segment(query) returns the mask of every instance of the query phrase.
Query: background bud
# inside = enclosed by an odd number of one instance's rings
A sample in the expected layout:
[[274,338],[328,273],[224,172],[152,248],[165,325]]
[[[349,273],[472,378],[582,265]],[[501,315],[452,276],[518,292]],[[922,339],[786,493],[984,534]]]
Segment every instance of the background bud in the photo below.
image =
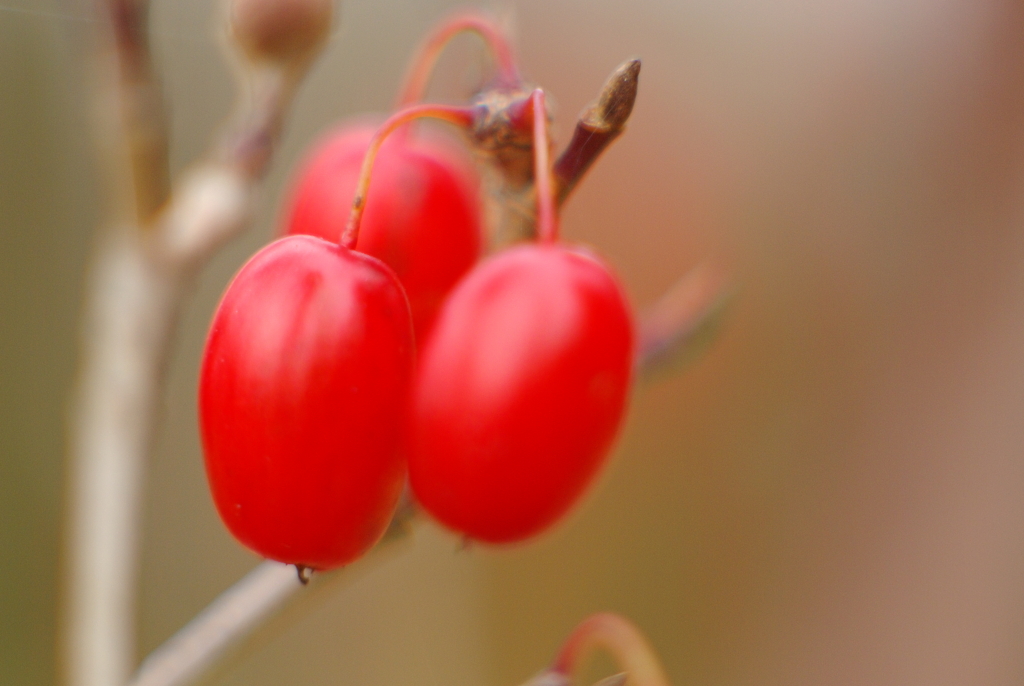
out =
[[329,33],[332,19],[333,0],[229,0],[229,21],[233,38],[250,58],[283,62],[308,59],[319,50]]

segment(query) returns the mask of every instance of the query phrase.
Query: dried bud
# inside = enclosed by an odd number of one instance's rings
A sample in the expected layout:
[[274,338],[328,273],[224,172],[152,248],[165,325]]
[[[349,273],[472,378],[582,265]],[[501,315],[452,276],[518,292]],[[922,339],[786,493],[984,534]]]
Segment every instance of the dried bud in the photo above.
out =
[[308,60],[321,48],[331,29],[333,0],[229,0],[229,19],[232,34],[235,40],[252,60],[267,60],[284,63]]
[[630,59],[618,67],[607,80],[598,99],[581,113],[572,140],[555,163],[554,172],[558,202],[562,204],[592,164],[608,145],[621,134],[633,109],[637,94],[641,63],[639,59]]
[[631,113],[636,99],[641,61],[634,58],[627,61],[618,67],[607,80],[597,101],[581,116],[589,124],[597,128],[619,131],[623,129]]

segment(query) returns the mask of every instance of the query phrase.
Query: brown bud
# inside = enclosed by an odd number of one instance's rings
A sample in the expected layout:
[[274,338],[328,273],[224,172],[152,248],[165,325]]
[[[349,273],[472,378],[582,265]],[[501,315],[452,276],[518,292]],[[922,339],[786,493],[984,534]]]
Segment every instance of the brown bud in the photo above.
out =
[[282,63],[310,59],[323,45],[331,29],[333,0],[228,0],[230,28],[234,39],[250,58],[258,60],[269,60]]
[[582,114],[581,119],[594,128],[612,131],[622,131],[631,113],[636,99],[641,61],[635,58],[626,61],[615,70],[607,80],[598,99]]
[[598,99],[582,112],[570,143],[556,161],[553,169],[557,191],[558,202],[563,203],[592,164],[610,143],[621,134],[632,111],[637,95],[641,62],[635,58],[626,61],[613,72],[604,85]]

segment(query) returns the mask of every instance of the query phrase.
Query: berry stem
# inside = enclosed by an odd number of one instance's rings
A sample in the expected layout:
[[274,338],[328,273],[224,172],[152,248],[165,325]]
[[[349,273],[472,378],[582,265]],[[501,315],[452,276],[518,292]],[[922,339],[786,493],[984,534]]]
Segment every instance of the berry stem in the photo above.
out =
[[379,128],[372,138],[362,165],[351,212],[346,226],[340,240],[340,245],[348,249],[354,249],[357,242],[362,215],[365,208],[367,192],[369,187],[373,165],[380,148],[386,138],[397,129],[410,122],[422,118],[432,118],[446,121],[467,130],[473,123],[476,110],[472,108],[427,104],[409,107],[394,114]]
[[498,84],[511,86],[519,83],[520,79],[513,52],[507,37],[494,21],[483,15],[469,12],[457,14],[441,23],[421,47],[411,63],[411,68],[407,74],[397,102],[398,108],[407,107],[420,101],[423,97],[439,57],[449,42],[460,33],[469,32],[477,33],[486,43],[494,57],[498,71]]
[[534,175],[537,201],[537,223],[539,239],[544,243],[554,242],[558,236],[558,218],[555,206],[550,163],[550,153],[544,91],[538,88],[533,91],[531,98],[533,113]]
[[606,612],[592,615],[578,625],[564,643],[551,668],[555,672],[570,678],[578,675],[585,662],[595,648],[603,648],[610,653],[627,676],[628,682],[633,686],[668,686],[668,680],[655,653],[642,633],[632,622],[618,614]]

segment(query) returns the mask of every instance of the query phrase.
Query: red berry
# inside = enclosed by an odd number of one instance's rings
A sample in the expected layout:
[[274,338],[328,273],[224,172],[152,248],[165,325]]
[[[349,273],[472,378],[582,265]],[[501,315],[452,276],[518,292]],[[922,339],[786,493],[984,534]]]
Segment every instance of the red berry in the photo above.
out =
[[409,425],[409,464],[411,484],[418,501],[440,522],[475,539],[497,543],[521,540],[543,531],[568,511],[598,472],[620,425],[632,374],[633,327],[631,313],[619,284],[602,262],[587,252],[553,243],[510,249],[480,264],[452,291],[420,356],[414,378]]
[[268,558],[323,570],[350,562],[371,547],[384,532],[403,486],[406,467],[398,452],[398,437],[413,365],[413,341],[408,305],[395,274],[378,260],[310,236],[294,236],[275,241],[253,256],[231,282],[213,319],[203,359],[199,391],[199,411],[207,474],[217,508],[228,529],[246,546]]
[[[386,140],[374,165],[356,249],[381,259],[394,270],[408,293],[417,338],[424,339],[446,294],[478,259],[481,247],[481,223],[477,182],[471,162],[454,146],[425,136],[397,135]],[[285,231],[290,234],[311,234],[337,243],[350,215],[359,172],[375,129],[368,126],[348,127],[337,130],[316,146],[296,181]]]

